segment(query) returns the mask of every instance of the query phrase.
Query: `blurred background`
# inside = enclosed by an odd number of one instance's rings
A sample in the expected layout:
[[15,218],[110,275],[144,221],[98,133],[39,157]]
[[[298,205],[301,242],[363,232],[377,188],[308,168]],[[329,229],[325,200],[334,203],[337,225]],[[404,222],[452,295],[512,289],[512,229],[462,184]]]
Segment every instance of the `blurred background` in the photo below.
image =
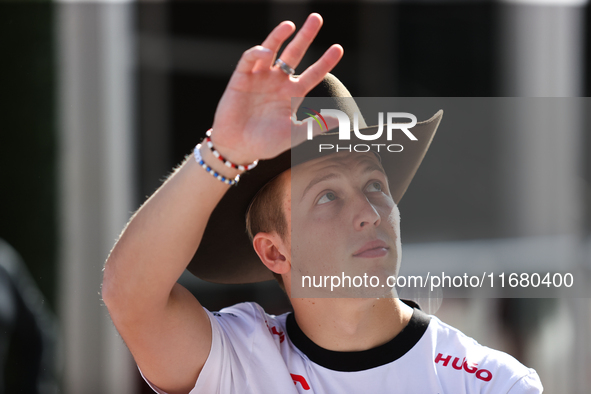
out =
[[[403,266],[426,271],[443,265],[450,274],[461,274],[471,267],[504,267],[515,272],[536,272],[560,269],[584,274],[591,270],[591,142],[590,120],[591,64],[589,60],[591,12],[585,0],[491,0],[279,1],[262,2],[142,1],[5,1],[0,3],[0,236],[0,331],[0,382],[6,393],[148,393],[132,359],[113,326],[100,297],[101,270],[107,256],[127,220],[200,139],[211,124],[216,105],[242,51],[260,43],[276,24],[288,18],[300,26],[310,12],[320,12],[325,26],[298,70],[302,70],[334,42],[344,46],[345,56],[334,72],[355,96],[397,97],[552,97],[562,110],[531,113],[533,124],[510,133],[501,126],[494,132],[458,131],[443,124],[428,155],[400,206],[402,216]],[[502,299],[467,297],[426,303],[426,309],[488,346],[508,352],[539,373],[547,393],[588,393],[591,386],[591,302],[590,298]],[[229,286],[205,283],[187,275],[180,278],[211,311],[245,300],[260,302],[271,314],[289,311],[289,304],[275,283]]]

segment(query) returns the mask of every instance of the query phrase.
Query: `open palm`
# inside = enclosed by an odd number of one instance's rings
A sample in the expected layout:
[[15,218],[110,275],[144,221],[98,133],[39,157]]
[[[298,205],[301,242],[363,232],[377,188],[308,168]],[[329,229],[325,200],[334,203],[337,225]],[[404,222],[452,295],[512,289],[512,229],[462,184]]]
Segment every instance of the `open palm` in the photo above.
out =
[[[291,147],[292,119],[292,97],[303,97],[319,83],[324,77],[338,62],[342,56],[344,50],[338,45],[333,45],[320,58],[297,78],[289,76],[279,68],[273,66],[278,51],[282,44],[296,30],[292,22],[283,22],[275,28],[261,45],[251,48],[243,54],[218,105],[214,119],[212,140],[219,151],[233,162],[244,164],[255,160],[275,157]],[[281,54],[281,59],[287,64],[295,68],[299,63],[322,25],[322,18],[317,14],[311,14],[295,37]],[[300,128],[305,131],[304,124],[295,124]]]

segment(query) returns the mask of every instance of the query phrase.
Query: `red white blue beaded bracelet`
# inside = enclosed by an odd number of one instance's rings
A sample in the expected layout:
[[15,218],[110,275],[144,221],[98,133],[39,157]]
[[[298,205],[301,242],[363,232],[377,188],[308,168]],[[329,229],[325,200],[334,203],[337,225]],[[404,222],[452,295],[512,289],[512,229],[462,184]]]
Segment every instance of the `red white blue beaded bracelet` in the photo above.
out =
[[245,166],[243,165],[238,165],[231,162],[224,158],[213,146],[211,139],[211,135],[212,129],[209,129],[206,133],[206,137],[204,141],[207,145],[214,155],[216,157],[223,162],[226,166],[243,171],[247,171],[252,169],[256,167],[259,161],[254,161],[254,162]]
[[240,179],[240,175],[237,175],[234,179],[230,179],[225,177],[214,170],[209,166],[205,163],[200,153],[201,144],[198,144],[194,150],[194,155],[197,162],[200,166],[206,170],[206,171],[217,179],[231,186],[236,185]]

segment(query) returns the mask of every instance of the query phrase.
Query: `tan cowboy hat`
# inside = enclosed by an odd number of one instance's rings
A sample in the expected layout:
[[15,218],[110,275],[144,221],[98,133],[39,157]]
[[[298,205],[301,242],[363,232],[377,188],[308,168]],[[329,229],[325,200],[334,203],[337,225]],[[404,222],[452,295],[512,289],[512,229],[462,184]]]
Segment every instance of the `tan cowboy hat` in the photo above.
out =
[[[338,132],[330,130],[271,159],[259,161],[258,166],[244,174],[236,187],[231,187],[213,211],[206,228],[200,245],[188,267],[189,271],[199,278],[210,282],[232,284],[257,282],[274,279],[270,270],[260,261],[247,235],[245,217],[248,207],[259,190],[272,179],[293,166],[335,152],[318,153],[318,143],[338,144]],[[439,111],[429,119],[418,123],[410,130],[418,141],[411,141],[402,133],[393,134],[393,139],[387,142],[385,133],[372,143],[377,144],[382,143],[387,145],[404,143],[404,148],[401,152],[385,154],[380,154],[383,167],[388,177],[391,193],[397,205],[405,193],[428,149],[441,120],[443,112]],[[340,81],[331,74],[327,74],[323,81],[309,93],[300,108],[308,106],[306,102],[308,97],[331,97],[332,108],[342,110],[353,121],[353,112],[361,113],[350,93]],[[378,126],[368,127],[360,115],[359,120],[359,131],[368,135],[375,134]]]

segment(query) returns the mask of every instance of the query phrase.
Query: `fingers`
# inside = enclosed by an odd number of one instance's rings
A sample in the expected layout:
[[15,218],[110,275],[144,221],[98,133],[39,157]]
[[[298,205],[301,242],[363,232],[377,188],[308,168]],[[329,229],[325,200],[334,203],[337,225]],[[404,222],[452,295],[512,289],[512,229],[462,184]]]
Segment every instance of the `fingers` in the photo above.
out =
[[246,51],[242,56],[237,66],[236,71],[245,73],[255,71],[258,69],[267,69],[271,67],[276,53],[280,48],[283,43],[295,30],[295,25],[289,21],[284,21],[277,26],[267,37],[261,46],[256,46]]
[[269,49],[275,53],[277,53],[283,43],[288,37],[292,35],[295,30],[295,26],[292,22],[288,21],[284,21],[277,26],[268,36],[261,45],[264,47]]
[[312,65],[302,73],[298,79],[298,83],[300,84],[302,90],[301,94],[304,96],[317,85],[321,82],[325,75],[333,69],[343,56],[344,50],[340,45],[334,44]]
[[310,45],[316,36],[323,23],[322,17],[318,14],[312,12],[309,16],[303,26],[281,54],[280,57],[286,64],[295,69],[302,59]]
[[[237,71],[245,73],[271,68],[275,55],[283,43],[295,30],[295,25],[289,21],[284,21],[277,26],[268,36],[264,41],[261,46],[254,47],[244,53],[237,67]],[[323,24],[322,18],[319,14],[311,13],[300,30],[282,53],[280,58],[288,65],[294,68],[299,64]],[[342,56],[343,50],[337,45],[332,47],[312,66],[302,75],[307,74],[307,77],[303,79],[309,84],[314,83],[308,90],[320,82],[324,75],[336,65]],[[265,49],[269,49],[268,53]]]
[[[237,66],[236,70],[241,73],[250,73],[269,69],[272,65],[277,51],[285,40],[294,32],[295,28],[293,22],[285,21],[278,25],[265,40],[262,45],[253,47],[243,54]],[[344,51],[340,45],[334,44],[315,63],[303,72],[297,80],[299,88],[298,95],[304,96],[323,79],[326,74],[333,69],[340,60]],[[320,15],[313,13],[307,19],[303,26],[292,41],[285,49],[280,58],[290,66],[295,68],[299,63],[320,29],[323,22]]]
[[236,67],[236,71],[243,73],[248,73],[253,71],[257,65],[257,61],[261,64],[267,64],[267,69],[273,60],[274,52],[271,50],[262,46],[256,46],[243,53],[243,54]]

